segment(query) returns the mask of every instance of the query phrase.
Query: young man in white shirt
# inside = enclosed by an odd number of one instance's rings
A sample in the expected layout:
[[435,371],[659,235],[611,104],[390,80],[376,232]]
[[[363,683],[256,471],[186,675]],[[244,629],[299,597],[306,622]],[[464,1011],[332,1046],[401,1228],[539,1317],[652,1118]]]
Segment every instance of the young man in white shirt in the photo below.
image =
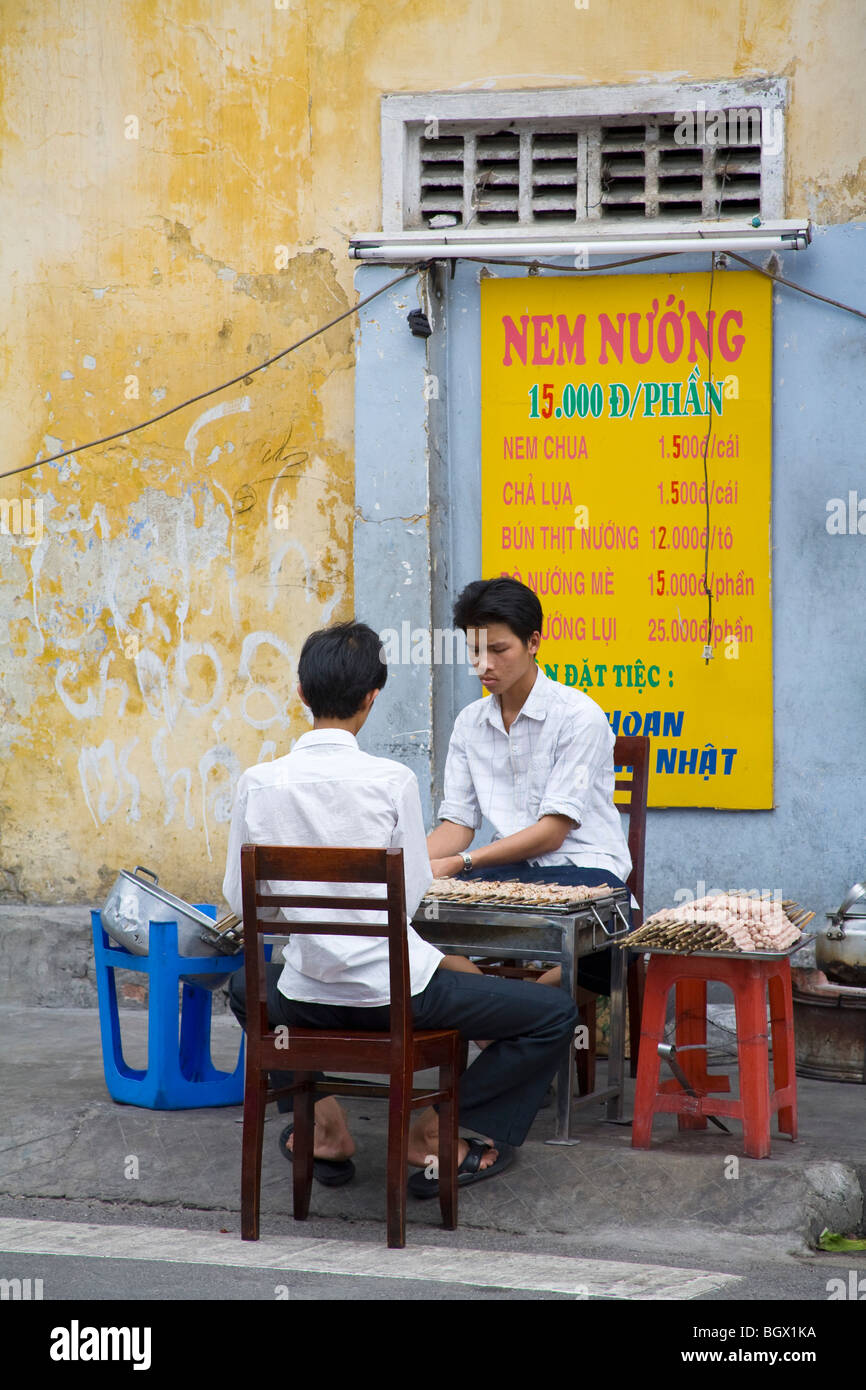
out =
[[[477,646],[476,674],[491,693],[467,706],[457,717],[448,750],[439,825],[427,837],[433,875],[572,884],[623,886],[632,866],[619,812],[614,805],[613,733],[601,708],[583,692],[551,681],[536,664],[544,615],[536,593],[518,581],[506,577],[468,584],[455,603],[454,622]],[[610,992],[610,954],[606,950],[580,958],[580,984],[595,994]],[[495,828],[494,842],[466,853],[484,816]],[[559,968],[542,977],[543,983],[559,983]]]
[[[355,740],[387,678],[379,637],[363,623],[346,623],[311,634],[299,659],[299,696],[314,714],[314,726],[285,757],[249,769],[239,780],[232,818],[223,893],[232,910],[241,914],[240,847],[246,843],[395,848],[403,849],[407,915],[410,921],[432,879],[416,778],[403,764],[362,753]],[[407,927],[413,1018],[417,1028],[457,1027],[464,1038],[492,1040],[460,1079],[459,1121],[463,1127],[491,1137],[494,1143],[460,1140],[460,1185],[495,1175],[511,1162],[513,1148],[523,1142],[575,1028],[576,1009],[562,991],[539,991],[530,983],[486,977],[460,958],[446,957]],[[268,1013],[270,1025],[387,1030],[390,1021],[387,937],[303,936],[290,941],[283,953],[285,964],[268,966]],[[332,1095],[316,1103],[314,1176],[334,1186],[352,1177],[354,1147],[343,1110]],[[410,1132],[409,1162],[430,1173],[430,1156],[438,1152],[438,1114],[432,1108],[419,1115]],[[230,1003],[243,1027],[246,1018],[244,974],[231,976]],[[418,1197],[435,1197],[439,1185],[422,1171],[411,1178],[409,1189]],[[281,1153],[291,1159],[291,1125],[280,1136]],[[272,1086],[290,1084],[291,1073],[272,1073]],[[366,920],[361,913],[346,910],[347,920]],[[370,890],[347,884],[346,895]],[[290,922],[293,909],[282,909],[282,917]]]

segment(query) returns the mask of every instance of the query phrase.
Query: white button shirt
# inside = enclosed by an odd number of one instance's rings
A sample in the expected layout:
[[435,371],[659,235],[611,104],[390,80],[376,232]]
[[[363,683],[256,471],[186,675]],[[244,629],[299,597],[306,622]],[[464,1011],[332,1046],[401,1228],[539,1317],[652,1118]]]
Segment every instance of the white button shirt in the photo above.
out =
[[498,697],[491,694],[467,706],[456,718],[447,756],[440,818],[477,830],[484,816],[494,826],[498,840],[535,824],[545,814],[563,815],[575,822],[559,849],[527,861],[538,866],[570,865],[608,869],[625,882],[632,866],[620,815],[613,802],[614,784],[613,756],[614,734],[601,708],[583,692],[552,681],[538,667],[534,685],[508,733],[504,729]]
[[[411,919],[432,880],[418,787],[414,773],[400,763],[364,753],[348,731],[328,729],[304,733],[287,756],[249,768],[239,779],[231,823],[223,895],[233,911],[242,916],[240,848],[245,843],[305,846],[331,846],[403,849],[407,917]],[[284,965],[278,987],[287,998],[320,1003],[370,1007],[390,1003],[387,937],[295,935],[283,952]],[[443,955],[407,926],[412,995],[426,988]],[[279,893],[305,892],[354,896],[386,896],[385,885],[309,883],[271,885],[261,891]],[[317,920],[375,921],[374,915],[357,910],[319,910]],[[290,921],[311,915],[301,909],[285,908],[276,910],[278,919]]]

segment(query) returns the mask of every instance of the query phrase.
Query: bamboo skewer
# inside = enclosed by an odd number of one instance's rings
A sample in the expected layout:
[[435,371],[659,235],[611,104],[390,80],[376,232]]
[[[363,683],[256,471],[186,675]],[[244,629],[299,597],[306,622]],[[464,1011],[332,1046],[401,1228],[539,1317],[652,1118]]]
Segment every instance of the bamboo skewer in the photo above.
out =
[[[705,919],[693,921],[676,915],[676,909],[672,909],[670,916],[657,916],[617,943],[621,949],[642,947],[671,950],[684,954],[691,954],[697,951],[721,951],[746,955],[751,953],[738,944],[726,929],[726,925],[712,920],[712,906],[697,910]],[[782,901],[781,906],[789,922],[801,933],[816,914],[789,899]],[[758,904],[766,903],[767,899],[753,892],[732,890],[726,897],[744,897]],[[764,921],[754,923],[754,928],[760,933],[768,924]],[[747,915],[741,919],[748,933],[750,921]],[[756,944],[755,953],[769,949]]]
[[610,896],[615,890],[606,884],[595,885],[521,884],[514,881],[479,880],[470,884],[449,880],[434,880],[424,897],[428,901],[437,900],[449,903],[499,907],[534,908],[542,911],[551,908],[562,908],[574,910]]

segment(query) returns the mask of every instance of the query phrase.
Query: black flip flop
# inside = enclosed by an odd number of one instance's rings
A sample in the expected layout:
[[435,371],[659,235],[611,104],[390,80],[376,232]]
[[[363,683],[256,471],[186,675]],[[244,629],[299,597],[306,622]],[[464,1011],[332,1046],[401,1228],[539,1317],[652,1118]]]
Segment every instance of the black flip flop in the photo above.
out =
[[[313,1157],[313,1176],[322,1185],[336,1187],[349,1182],[355,1175],[356,1170],[352,1159],[332,1160]],[[289,1124],[280,1134],[278,1143],[280,1151],[289,1162],[293,1162],[292,1150],[288,1146],[288,1140],[293,1132],[293,1124]]]
[[[496,1175],[511,1165],[514,1159],[514,1149],[507,1145],[492,1145],[478,1139],[468,1139],[469,1152],[458,1168],[457,1187],[463,1187]],[[439,1184],[437,1179],[428,1176],[426,1167],[411,1175],[408,1181],[408,1192],[419,1200],[439,1197]],[[494,1163],[483,1169],[479,1166],[485,1152],[494,1148],[498,1149],[497,1157]]]

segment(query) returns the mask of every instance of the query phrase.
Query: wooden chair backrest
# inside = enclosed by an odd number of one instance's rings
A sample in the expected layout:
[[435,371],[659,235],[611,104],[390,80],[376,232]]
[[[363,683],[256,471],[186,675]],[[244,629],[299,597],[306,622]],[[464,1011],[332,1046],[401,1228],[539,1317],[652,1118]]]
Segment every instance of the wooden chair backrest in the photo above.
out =
[[[326,935],[387,937],[389,942],[390,1032],[395,1053],[405,1056],[411,1041],[410,983],[402,849],[279,846],[244,844],[241,850],[241,867],[247,996],[247,1031],[252,1063],[256,1063],[258,1042],[269,1034],[264,953],[264,935]],[[299,892],[296,885],[307,882],[385,884],[386,896],[348,896]],[[387,924],[364,921],[323,921],[315,916],[316,909],[388,912]],[[311,916],[297,921],[263,920],[257,913],[261,907],[307,909]],[[288,893],[260,893],[262,883],[293,885]]]
[[[650,744],[649,738],[642,735],[626,736],[616,736],[614,748],[615,784],[615,805],[628,814],[629,821],[627,838],[632,864],[632,870],[627,882],[630,890],[639,904],[639,909],[633,913],[634,924],[639,926],[643,918],[646,821]],[[616,792],[628,795],[617,799]]]

